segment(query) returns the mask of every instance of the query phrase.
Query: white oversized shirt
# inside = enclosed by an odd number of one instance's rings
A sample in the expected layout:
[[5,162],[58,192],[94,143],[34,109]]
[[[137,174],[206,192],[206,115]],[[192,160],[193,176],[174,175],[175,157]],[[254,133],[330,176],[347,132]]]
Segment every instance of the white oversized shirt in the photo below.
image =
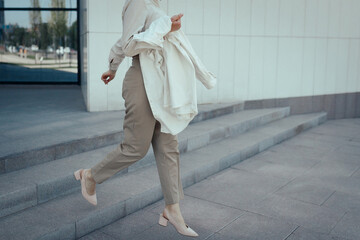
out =
[[213,88],[217,82],[215,75],[207,70],[194,51],[188,39],[181,29],[170,33],[172,23],[170,18],[166,13],[161,10],[158,0],[127,0],[124,5],[122,13],[123,27],[123,32],[122,36],[113,46],[110,51],[109,58],[109,70],[117,71],[118,67],[126,56],[131,57],[139,54],[141,68],[146,92],[153,115],[161,124],[161,132],[168,133],[175,135],[184,130],[191,120],[198,114],[196,90],[196,79],[201,81],[204,86],[209,89]]

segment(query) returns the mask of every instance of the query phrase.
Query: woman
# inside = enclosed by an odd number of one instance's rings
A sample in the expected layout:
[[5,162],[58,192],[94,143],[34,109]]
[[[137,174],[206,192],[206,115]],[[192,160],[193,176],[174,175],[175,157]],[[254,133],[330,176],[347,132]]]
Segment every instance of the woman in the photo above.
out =
[[[81,179],[82,191],[83,196],[93,205],[97,204],[95,188],[96,188],[96,183],[100,184],[116,173],[143,158],[147,153],[151,143],[153,148],[165,203],[165,207],[159,218],[159,224],[165,226],[169,220],[179,233],[188,236],[198,236],[198,234],[185,223],[180,210],[179,203],[180,199],[184,199],[184,195],[180,175],[178,140],[177,135],[166,133],[160,131],[160,122],[155,119],[148,101],[143,81],[140,65],[139,54],[143,48],[137,48],[136,43],[133,39],[134,34],[147,30],[152,22],[165,14],[160,8],[158,0],[127,0],[124,5],[122,16],[123,20],[123,33],[121,39],[112,47],[109,57],[109,70],[102,74],[101,79],[107,85],[114,77],[119,65],[127,55],[132,57],[132,65],[126,73],[123,83],[122,95],[125,101],[124,135],[124,139],[115,150],[109,153],[106,158],[89,169],[80,169],[74,173],[77,180]],[[181,19],[184,14],[179,14],[171,17],[171,32],[181,29]]]

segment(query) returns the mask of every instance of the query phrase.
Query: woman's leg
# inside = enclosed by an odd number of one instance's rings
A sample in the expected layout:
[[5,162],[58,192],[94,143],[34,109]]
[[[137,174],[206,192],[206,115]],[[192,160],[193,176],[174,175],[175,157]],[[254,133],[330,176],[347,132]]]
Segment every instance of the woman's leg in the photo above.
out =
[[163,211],[163,216],[168,217],[167,215],[169,212],[174,220],[185,228],[185,222],[180,210],[179,201],[184,198],[184,194],[180,174],[180,166],[179,161],[180,157],[180,153],[178,149],[178,140],[177,135],[173,135],[166,133],[160,132],[160,122],[156,121],[155,128],[152,140],[152,144],[156,161],[158,171],[163,194],[164,195],[165,207],[168,211]]
[[178,142],[177,135],[173,135],[166,133],[160,132],[160,128],[161,126],[159,121],[156,121],[155,128],[152,139],[152,145],[154,152],[161,185],[164,197],[165,204],[169,205],[170,204],[179,203],[180,200],[184,198],[183,189],[180,174],[180,168],[179,161],[180,153],[178,149]]
[[141,159],[146,155],[150,146],[156,121],[152,113],[146,94],[141,71],[139,59],[138,57],[134,57],[132,61],[132,65],[126,73],[123,84],[122,95],[125,100],[125,115],[123,128],[124,134],[124,138],[117,148],[111,152],[101,161],[91,168],[91,174],[89,174],[94,179],[96,183],[100,184],[121,170]]

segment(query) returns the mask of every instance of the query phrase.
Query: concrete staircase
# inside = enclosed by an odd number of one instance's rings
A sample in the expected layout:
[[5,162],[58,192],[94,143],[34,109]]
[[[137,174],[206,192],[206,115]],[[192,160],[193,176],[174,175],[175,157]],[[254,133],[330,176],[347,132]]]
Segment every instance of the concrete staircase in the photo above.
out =
[[[0,239],[76,239],[117,220],[163,198],[152,147],[143,159],[116,174],[102,184],[97,185],[98,206],[94,206],[83,199],[79,182],[74,179],[73,172],[79,168],[89,168],[102,159],[109,152],[118,146],[119,141],[115,141],[114,134],[122,137],[122,132],[116,133],[112,132],[101,136],[101,144],[94,143],[100,136],[88,137],[78,141],[64,142],[57,147],[65,152],[58,158],[49,158],[41,154],[34,154],[34,151],[46,151],[46,147],[29,152],[24,152],[22,157],[17,156],[17,167],[9,167],[6,172],[0,175]],[[244,110],[243,102],[227,106],[220,106],[210,107],[200,112],[190,125],[182,132],[178,136],[179,141],[181,177],[184,188],[200,181],[207,177],[246,159],[301,132],[325,122],[327,118],[327,112],[293,115],[289,115],[290,111],[289,107]]]

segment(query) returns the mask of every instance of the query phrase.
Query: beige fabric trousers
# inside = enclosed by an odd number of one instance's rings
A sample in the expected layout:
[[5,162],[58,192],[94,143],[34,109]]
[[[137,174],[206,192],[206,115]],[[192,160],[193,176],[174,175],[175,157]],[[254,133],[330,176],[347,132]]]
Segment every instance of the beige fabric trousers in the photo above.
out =
[[121,170],[141,159],[147,154],[151,143],[153,148],[161,186],[164,197],[165,204],[171,204],[178,203],[180,199],[184,199],[184,195],[180,175],[180,168],[179,161],[180,153],[178,149],[178,139],[176,135],[160,132],[160,123],[154,117],[151,110],[146,93],[143,81],[140,64],[139,55],[132,57],[132,65],[127,72],[123,81],[122,96],[125,101],[125,115],[123,127],[124,135],[123,141],[101,161],[91,168],[91,173],[96,183],[100,184]]

